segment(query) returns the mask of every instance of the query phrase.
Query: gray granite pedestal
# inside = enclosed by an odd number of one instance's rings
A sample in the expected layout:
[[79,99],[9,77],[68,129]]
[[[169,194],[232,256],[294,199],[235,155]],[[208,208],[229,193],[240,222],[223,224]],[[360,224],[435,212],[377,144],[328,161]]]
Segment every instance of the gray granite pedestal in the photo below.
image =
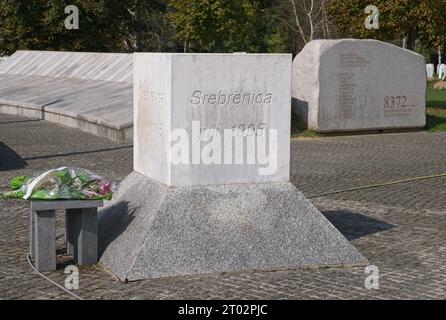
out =
[[154,181],[134,171],[122,183],[111,205],[100,212],[99,225],[99,249],[102,255],[99,261],[122,280],[131,280],[233,271],[283,269],[313,266],[363,265],[368,262],[321,213],[289,182],[179,187],[169,187]]

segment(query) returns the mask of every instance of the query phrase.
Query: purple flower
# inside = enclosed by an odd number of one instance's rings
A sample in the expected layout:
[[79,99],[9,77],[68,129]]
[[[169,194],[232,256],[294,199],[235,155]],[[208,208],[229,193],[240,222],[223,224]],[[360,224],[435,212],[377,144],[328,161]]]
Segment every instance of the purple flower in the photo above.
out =
[[100,190],[101,191],[99,191],[101,195],[106,195],[112,192],[113,184],[112,182],[103,180],[105,181],[99,181]]

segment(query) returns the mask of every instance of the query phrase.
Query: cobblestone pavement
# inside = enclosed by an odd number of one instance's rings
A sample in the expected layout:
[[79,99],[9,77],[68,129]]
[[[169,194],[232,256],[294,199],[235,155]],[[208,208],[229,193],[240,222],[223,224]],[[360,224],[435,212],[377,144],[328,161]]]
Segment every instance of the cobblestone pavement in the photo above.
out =
[[[80,289],[74,292],[86,299],[308,299],[386,299],[397,298],[446,299],[446,177],[429,179],[312,198],[313,202],[338,229],[380,270],[379,290],[367,290],[364,285],[366,275],[363,267],[322,268],[217,274],[142,281],[131,283],[121,283],[100,266],[80,267]],[[348,188],[435,174],[446,173],[446,133],[411,132],[394,134],[347,136],[297,140],[292,140],[292,182],[308,196]],[[0,115],[0,186],[5,186],[14,175],[28,175],[57,166],[70,165],[86,167],[108,178],[120,180],[132,170],[132,148],[128,145],[121,145],[74,130],[43,121],[8,115]],[[16,201],[0,202],[0,299],[70,299],[73,298],[33,273],[26,261],[28,234],[28,219],[27,204]],[[45,274],[62,285],[65,279],[64,268],[70,261],[59,242],[58,270]]]

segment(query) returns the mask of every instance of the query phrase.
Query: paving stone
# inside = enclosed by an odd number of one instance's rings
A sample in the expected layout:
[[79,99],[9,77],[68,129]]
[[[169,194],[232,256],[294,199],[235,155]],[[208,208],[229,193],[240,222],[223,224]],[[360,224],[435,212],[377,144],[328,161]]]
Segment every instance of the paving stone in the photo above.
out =
[[[378,266],[381,277],[379,290],[367,290],[364,286],[365,275],[363,267],[345,268],[320,268],[215,274],[161,279],[124,283],[119,281],[99,265],[80,267],[80,289],[73,292],[87,299],[266,299],[446,299],[446,267],[444,263],[446,255],[446,178],[442,177],[390,186],[360,190],[310,199],[313,203],[352,243],[372,264]],[[411,133],[329,137],[325,138],[291,140],[291,166],[292,182],[307,196],[353,187],[446,172],[446,133],[411,132]],[[0,115],[0,186],[5,186],[14,175],[28,175],[64,165],[80,166],[93,171],[109,179],[121,180],[132,171],[132,147],[127,144],[118,144],[74,130],[43,121],[34,121],[20,116]],[[34,274],[27,263],[29,210],[26,203],[12,200],[0,202],[0,299],[74,299]],[[58,270],[45,274],[62,285],[65,280],[64,267],[73,262],[63,255],[63,238],[56,247],[60,253],[57,257]],[[63,215],[57,214],[56,227],[63,228]]]

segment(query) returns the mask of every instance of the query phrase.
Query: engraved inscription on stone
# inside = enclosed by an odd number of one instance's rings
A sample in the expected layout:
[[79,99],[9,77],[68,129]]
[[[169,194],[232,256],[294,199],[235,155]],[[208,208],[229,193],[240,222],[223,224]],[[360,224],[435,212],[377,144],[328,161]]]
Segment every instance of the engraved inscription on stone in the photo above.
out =
[[[160,110],[164,107],[165,101],[165,96],[164,92],[153,90],[151,90],[149,85],[144,80],[140,80],[138,89],[140,93],[140,104],[143,109],[150,110]],[[151,119],[145,119],[145,123],[147,124],[147,128],[150,135],[154,137],[162,137],[164,130],[163,120],[161,118],[156,120],[158,112],[153,112],[151,115]],[[145,117],[149,115],[149,113],[145,113]]]
[[384,99],[384,117],[409,116],[416,106],[414,103],[409,103],[407,96],[394,95],[392,96],[386,96]]
[[354,67],[364,67],[370,64],[370,61],[364,57],[354,53],[341,53],[340,56],[340,64],[341,68]]
[[354,81],[354,73],[350,72],[342,72],[338,74],[338,83],[339,85],[338,90],[337,113],[337,117],[343,119],[349,119],[353,117],[353,112],[354,104],[358,101],[354,95],[354,90],[357,85]]
[[[221,107],[238,106],[242,108],[245,107],[257,107],[268,106],[272,104],[273,98],[271,93],[263,93],[255,90],[251,92],[227,92],[219,91],[216,93],[207,93],[203,90],[195,90],[192,95],[190,103],[193,108],[204,107],[213,107],[211,108]],[[234,123],[230,125],[228,124],[210,122],[209,124],[201,123],[200,134],[200,139],[210,139],[218,135],[223,136],[224,130],[228,129],[232,130],[234,137],[241,137],[262,136],[267,126],[267,124],[262,121],[254,123],[250,122],[244,123]],[[198,121],[199,119],[194,119]],[[214,112],[215,110],[210,111]]]
[[196,90],[192,95],[191,103],[193,106],[206,105],[219,105],[223,106],[228,105],[270,105],[272,101],[272,93],[263,93],[255,91],[251,92],[235,92],[227,93],[220,91],[217,93],[205,93],[200,90]]
[[370,64],[370,61],[361,56],[354,53],[341,53],[339,59],[339,65],[341,72],[339,72],[337,76],[338,80],[338,95],[336,113],[337,118],[344,119],[352,119],[354,107],[357,102],[357,96],[354,89],[358,86],[354,78],[357,77],[355,68],[360,68],[365,67]]

